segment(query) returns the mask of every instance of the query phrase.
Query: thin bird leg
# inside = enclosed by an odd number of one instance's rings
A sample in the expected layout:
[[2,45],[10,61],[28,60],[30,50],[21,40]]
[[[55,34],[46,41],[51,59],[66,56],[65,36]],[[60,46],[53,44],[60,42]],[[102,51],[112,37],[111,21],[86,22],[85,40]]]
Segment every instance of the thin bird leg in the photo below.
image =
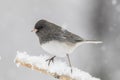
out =
[[51,61],[54,63],[54,58],[57,56],[54,56],[50,58],[45,61],[48,61],[48,67],[50,65]]
[[71,68],[71,74],[72,72],[72,67],[70,59],[69,54],[66,54],[66,55],[68,59],[69,65]]

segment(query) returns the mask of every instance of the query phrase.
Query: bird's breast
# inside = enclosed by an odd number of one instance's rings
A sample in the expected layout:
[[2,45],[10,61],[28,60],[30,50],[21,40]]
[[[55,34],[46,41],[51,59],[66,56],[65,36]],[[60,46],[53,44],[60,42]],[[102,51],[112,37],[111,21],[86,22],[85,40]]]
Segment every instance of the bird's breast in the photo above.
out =
[[48,42],[47,42],[43,44],[41,44],[41,47],[47,52],[53,55],[60,57],[65,57],[67,53],[68,54],[72,53],[73,49],[74,51],[75,45],[75,44],[66,43],[64,42],[54,41],[50,41]]

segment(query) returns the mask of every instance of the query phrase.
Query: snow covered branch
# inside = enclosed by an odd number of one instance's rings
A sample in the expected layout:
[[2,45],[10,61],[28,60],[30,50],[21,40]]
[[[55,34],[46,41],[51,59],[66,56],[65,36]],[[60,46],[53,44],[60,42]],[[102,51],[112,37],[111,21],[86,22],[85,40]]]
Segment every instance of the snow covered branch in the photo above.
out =
[[17,53],[15,60],[14,60],[18,67],[19,67],[19,65],[29,68],[33,70],[36,70],[47,75],[50,75],[60,80],[100,80],[100,79],[93,77],[88,73],[73,67],[73,69],[72,67],[73,71],[71,74],[71,68],[64,62],[59,60],[55,60],[55,62],[50,64],[48,67],[48,62],[46,62],[46,58],[47,59],[50,57],[46,55],[34,56],[30,56],[25,52],[22,53],[18,52]]

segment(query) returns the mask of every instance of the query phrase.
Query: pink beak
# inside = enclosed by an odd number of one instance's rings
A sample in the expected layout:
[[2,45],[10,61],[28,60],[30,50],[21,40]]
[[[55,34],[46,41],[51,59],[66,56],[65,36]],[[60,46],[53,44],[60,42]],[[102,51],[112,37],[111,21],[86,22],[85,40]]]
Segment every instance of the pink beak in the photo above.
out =
[[32,32],[37,32],[38,30],[37,29],[33,29],[33,30],[30,31]]

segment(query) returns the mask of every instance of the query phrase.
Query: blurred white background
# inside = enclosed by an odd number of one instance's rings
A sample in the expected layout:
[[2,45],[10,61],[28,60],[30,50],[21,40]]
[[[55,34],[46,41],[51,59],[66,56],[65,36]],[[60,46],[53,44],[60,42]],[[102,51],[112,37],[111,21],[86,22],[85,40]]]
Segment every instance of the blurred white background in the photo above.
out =
[[31,55],[38,55],[46,53],[46,52],[41,49],[39,43],[37,36],[33,33],[30,32],[33,28],[36,22],[41,19],[45,19],[49,21],[57,24],[61,26],[65,26],[65,28],[76,34],[77,34],[86,39],[102,40],[105,43],[99,45],[87,44],[83,45],[76,49],[73,54],[69,55],[71,56],[72,64],[77,67],[83,70],[88,72],[92,75],[100,78],[103,80],[120,80],[120,62],[119,64],[120,56],[120,42],[119,44],[120,36],[120,0],[0,0],[0,80],[51,80],[55,80],[54,78],[45,75],[35,71],[32,71],[23,67],[17,68],[14,62],[13,62],[16,55],[16,50],[22,51],[26,51]]

